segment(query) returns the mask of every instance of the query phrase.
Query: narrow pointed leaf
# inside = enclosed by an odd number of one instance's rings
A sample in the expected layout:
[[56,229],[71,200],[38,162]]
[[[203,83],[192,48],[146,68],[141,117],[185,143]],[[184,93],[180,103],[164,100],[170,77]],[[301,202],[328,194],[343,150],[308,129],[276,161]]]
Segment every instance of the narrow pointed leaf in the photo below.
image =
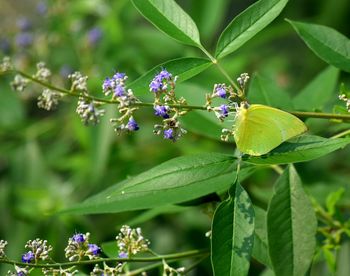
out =
[[316,243],[315,237],[317,228],[317,223],[316,216],[310,201],[303,189],[300,178],[292,165],[286,168],[284,172],[277,181],[275,185],[275,191],[268,208],[267,219],[267,225],[269,252],[273,269],[276,275],[285,275],[296,276],[305,275],[311,263],[315,249]]
[[283,164],[301,162],[309,161],[321,157],[341,148],[345,147],[346,145],[350,144],[350,138],[343,138],[329,139],[317,136],[309,135],[303,135],[298,137],[291,139],[285,142],[270,152],[264,155],[260,156],[243,156],[243,160],[249,163],[258,164]]
[[134,94],[140,97],[153,99],[154,95],[149,91],[149,85],[153,78],[157,74],[164,68],[168,71],[174,76],[178,76],[177,83],[179,83],[191,78],[196,75],[208,68],[212,64],[209,60],[201,58],[188,57],[186,58],[182,58],[171,60],[156,66],[134,81],[127,87],[133,90]]
[[312,80],[297,96],[293,98],[293,102],[295,109],[300,110],[309,110],[322,109],[325,104],[329,101],[334,94],[335,89],[337,82],[339,74],[339,70],[331,66],[329,66]]
[[[164,205],[174,204],[187,201],[220,191],[227,189],[234,178],[236,174],[236,165],[235,158],[231,155],[209,153],[190,156],[185,156],[172,159],[134,177],[130,178],[110,187],[104,191],[87,199],[83,202],[61,212],[65,212],[82,214],[103,213],[113,213],[134,210],[146,209],[158,207]],[[244,177],[250,174],[254,168],[253,166],[244,166],[240,172],[240,178]]]
[[173,0],[132,0],[134,5],[144,17],[148,20],[159,29],[171,37],[183,43],[196,46],[201,46],[200,39],[198,29],[195,23],[189,15]]
[[263,29],[278,16],[285,6],[289,0],[260,0],[249,7],[235,18],[231,22],[226,28],[221,35],[218,42],[216,50],[216,57],[219,59],[231,53],[239,48],[250,39]]
[[214,275],[219,276],[244,276],[248,274],[250,260],[254,239],[254,212],[252,204],[248,195],[238,182],[230,188],[230,198],[219,205],[214,215],[213,221],[211,242],[212,252],[211,256]]
[[326,62],[340,69],[345,71],[350,72],[350,39],[333,29],[329,27],[321,25],[304,23],[295,21],[287,20],[293,27],[309,48],[318,56]]

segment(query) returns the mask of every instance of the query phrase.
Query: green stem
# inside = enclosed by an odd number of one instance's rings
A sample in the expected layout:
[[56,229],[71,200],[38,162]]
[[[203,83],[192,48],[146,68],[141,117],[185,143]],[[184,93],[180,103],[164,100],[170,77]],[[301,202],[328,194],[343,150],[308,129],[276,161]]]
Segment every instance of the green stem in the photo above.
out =
[[342,137],[350,134],[350,129],[346,130],[330,137],[331,138],[333,139]]
[[[300,118],[310,118],[331,119],[335,119],[347,121],[350,121],[350,115],[344,114],[323,113],[313,112],[304,112],[294,111],[289,113],[294,115]],[[50,89],[56,91],[72,96],[77,97],[81,97],[82,95],[66,89],[53,86],[49,83],[41,81],[35,78],[30,75],[18,70],[13,70],[24,77],[29,79],[32,81]],[[208,109],[204,106],[190,105],[168,104],[169,107],[191,110],[206,110]],[[109,104],[117,104],[117,101],[113,100],[104,99],[86,95],[82,96],[86,98],[97,102]],[[155,103],[133,103],[132,106],[141,107],[153,107]],[[346,134],[342,134],[342,136],[348,134],[346,131]]]
[[208,250],[193,250],[179,253],[163,255],[159,255],[158,257],[131,258],[104,258],[88,260],[61,263],[47,264],[37,264],[29,263],[29,264],[21,262],[8,259],[0,259],[0,263],[5,263],[20,266],[27,266],[37,268],[41,268],[46,267],[44,268],[64,267],[78,265],[83,265],[100,263],[104,262],[108,263],[109,262],[149,262],[162,261],[163,259],[170,260],[175,260],[192,257],[198,257],[203,256],[208,254]]

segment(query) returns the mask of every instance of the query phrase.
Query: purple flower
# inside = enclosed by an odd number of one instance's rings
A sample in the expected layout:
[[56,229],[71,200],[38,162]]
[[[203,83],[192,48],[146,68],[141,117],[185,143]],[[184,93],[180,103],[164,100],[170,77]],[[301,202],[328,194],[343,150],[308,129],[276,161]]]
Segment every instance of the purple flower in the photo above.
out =
[[33,35],[31,33],[27,32],[22,32],[24,33],[18,33],[20,34],[16,35],[15,40],[16,45],[20,47],[26,47],[30,46],[33,42]]
[[31,251],[28,252],[22,255],[22,262],[26,263],[30,263],[31,261],[35,259],[35,256],[33,252]]
[[42,15],[46,14],[47,10],[47,6],[45,2],[43,1],[42,1],[38,3],[36,9],[39,14]]
[[223,104],[219,107],[220,112],[222,116],[223,117],[227,117],[229,113],[229,109],[227,105]]
[[225,88],[220,85],[218,85],[215,90],[215,94],[220,97],[222,98],[226,98],[227,95],[226,92]]
[[124,252],[121,252],[118,254],[118,258],[128,258],[128,253]]
[[131,131],[135,131],[139,130],[139,127],[135,120],[134,121],[133,117],[130,117],[128,122],[127,124],[127,128]]
[[90,252],[94,255],[96,256],[97,255],[101,253],[101,248],[99,247],[95,244],[88,244],[89,252]]
[[85,242],[86,238],[84,234],[80,233],[73,235],[72,239],[74,242],[81,243]]
[[106,91],[112,88],[112,80],[108,77],[104,80],[103,85],[103,90]]
[[169,118],[169,114],[167,113],[169,108],[167,107],[169,106],[158,106],[158,105],[154,107],[156,117],[157,116],[159,116],[164,118],[165,119]]
[[119,97],[124,96],[125,90],[123,86],[119,85],[117,85],[114,91],[114,96]]
[[30,30],[32,27],[32,23],[26,18],[20,18],[17,22],[17,26],[20,30],[21,32],[25,32]]
[[152,81],[149,86],[150,87],[150,91],[155,92],[157,92],[164,89],[162,89],[163,87],[163,83],[160,81],[155,79],[153,80]]
[[165,139],[174,140],[173,131],[174,133],[173,129],[167,129],[169,130],[164,130],[164,137]]
[[154,78],[158,78],[162,81],[163,80],[170,80],[172,78],[172,74],[167,71],[166,69],[162,69],[162,71]]
[[118,80],[123,80],[125,78],[126,74],[124,73],[120,73],[118,72],[114,74],[113,79]]
[[99,27],[95,27],[91,29],[90,29],[88,33],[88,39],[90,44],[93,45],[94,45],[99,42],[99,41],[102,37],[102,31]]

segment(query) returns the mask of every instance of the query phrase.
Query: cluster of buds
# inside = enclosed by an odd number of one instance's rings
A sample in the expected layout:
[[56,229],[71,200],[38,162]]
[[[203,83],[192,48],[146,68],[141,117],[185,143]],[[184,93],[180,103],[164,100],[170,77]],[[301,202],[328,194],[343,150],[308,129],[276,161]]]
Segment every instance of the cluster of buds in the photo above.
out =
[[127,89],[125,83],[128,78],[126,74],[117,72],[111,78],[107,77],[103,82],[102,87],[103,93],[107,96],[111,95],[112,100],[116,102],[118,111],[122,115],[118,118],[114,118],[110,120],[112,124],[113,123],[115,131],[119,134],[125,131],[130,132],[139,130],[139,127],[133,116],[134,110],[135,112],[138,108],[132,105],[140,101],[134,96],[132,89]]
[[0,73],[3,73],[9,71],[13,69],[13,66],[11,60],[8,56],[4,56],[0,64]]
[[51,76],[51,72],[46,66],[44,62],[40,62],[38,63],[37,64],[37,72],[32,76],[35,78],[43,82],[48,82]]
[[101,252],[101,248],[94,244],[89,243],[89,239],[90,235],[89,233],[84,234],[80,233],[78,233],[69,238],[67,247],[65,249],[65,256],[70,260],[68,261],[73,261],[77,260],[79,261],[85,256],[89,258],[90,259],[94,259],[98,257]]
[[182,110],[175,105],[185,105],[187,104],[184,98],[182,97],[178,99],[175,94],[175,87],[177,76],[173,77],[164,67],[160,73],[155,76],[149,85],[150,91],[153,92],[155,97],[154,106],[155,115],[163,118],[162,124],[155,124],[153,132],[157,135],[163,134],[164,138],[169,140],[176,141],[186,133],[186,130],[182,128],[180,123],[179,118],[187,113],[187,111]]
[[119,263],[115,266],[117,267],[111,267],[104,263],[104,267],[102,268],[100,268],[98,264],[96,264],[93,270],[90,274],[90,276],[94,276],[109,275],[119,275],[121,274],[123,269],[123,264],[121,263]]
[[52,249],[52,246],[48,245],[46,240],[42,240],[38,238],[34,240],[30,240],[26,243],[25,248],[27,248],[31,250],[22,255],[22,262],[26,263],[30,263],[33,261],[37,262],[39,260],[47,260],[49,257],[49,253]]
[[148,240],[143,237],[142,233],[140,228],[133,229],[126,225],[125,225],[121,227],[120,232],[116,237],[117,243],[119,250],[119,258],[128,258],[132,255],[134,255],[140,252],[144,252],[148,250],[149,249],[148,247],[150,243]]
[[52,110],[57,107],[58,104],[63,94],[55,92],[49,89],[45,88],[44,90],[43,88],[42,94],[38,97],[38,101],[37,103],[38,107],[44,109],[48,111]]
[[339,99],[345,102],[346,104],[346,108],[349,113],[350,111],[350,100],[347,96],[346,94],[340,94],[339,97]]
[[0,240],[0,259],[5,258],[6,256],[5,251],[6,245],[7,247],[8,242],[3,240]]
[[173,276],[184,275],[185,271],[185,267],[181,267],[176,269],[170,266],[163,260],[163,276]]
[[62,269],[64,268],[53,269],[55,268],[44,268],[42,269],[43,275],[48,276],[56,275],[65,276],[72,276],[78,274],[79,272],[78,270],[74,270],[74,267],[69,267],[71,268]]
[[14,91],[23,92],[24,90],[27,86],[29,82],[29,80],[23,77],[19,74],[16,74],[13,81],[10,84],[12,88]]
[[15,272],[9,271],[8,270],[8,275],[11,276],[25,276],[29,275],[30,271],[29,273],[29,268],[27,267],[22,267],[15,265]]
[[79,93],[80,95],[77,105],[76,111],[85,125],[92,124],[97,124],[100,118],[104,115],[105,111],[99,108],[100,103],[93,100],[89,98],[87,83],[88,77],[83,75],[79,72],[75,72],[67,77],[72,81],[70,91]]

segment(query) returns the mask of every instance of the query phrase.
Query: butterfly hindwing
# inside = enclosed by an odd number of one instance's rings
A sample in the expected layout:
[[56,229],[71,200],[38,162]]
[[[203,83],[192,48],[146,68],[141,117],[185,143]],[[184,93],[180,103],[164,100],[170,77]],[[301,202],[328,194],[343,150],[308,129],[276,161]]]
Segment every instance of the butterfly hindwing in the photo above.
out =
[[234,137],[238,148],[241,152],[256,156],[257,156],[267,153],[285,141],[306,131],[307,129],[304,123],[299,119],[293,115],[284,111],[264,105],[253,104],[247,108],[241,107],[236,116],[234,132]]

